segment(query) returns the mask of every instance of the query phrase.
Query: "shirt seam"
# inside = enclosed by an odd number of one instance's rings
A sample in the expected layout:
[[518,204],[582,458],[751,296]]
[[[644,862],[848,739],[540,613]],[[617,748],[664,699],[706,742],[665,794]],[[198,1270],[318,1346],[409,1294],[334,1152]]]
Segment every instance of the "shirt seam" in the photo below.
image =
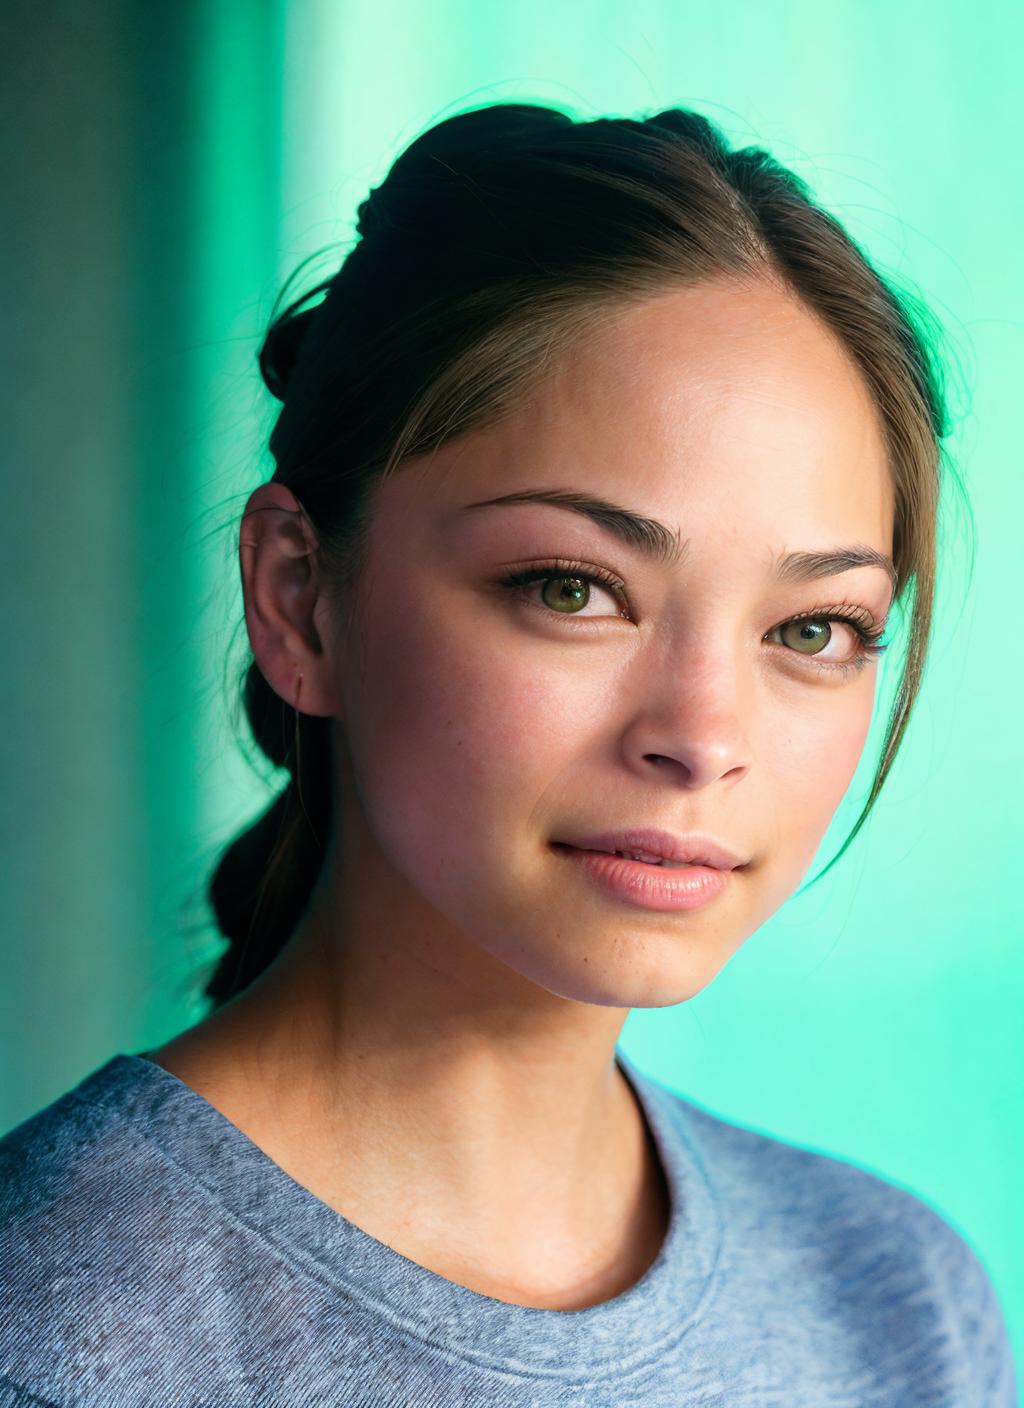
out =
[[[281,1263],[321,1286],[339,1290],[359,1309],[374,1314],[397,1332],[450,1359],[521,1379],[554,1382],[573,1388],[600,1385],[610,1373],[625,1378],[650,1366],[656,1359],[702,1321],[710,1297],[716,1290],[723,1238],[718,1236],[713,1261],[700,1297],[691,1315],[660,1339],[630,1358],[598,1360],[588,1369],[586,1378],[568,1376],[562,1369],[539,1370],[510,1359],[497,1360],[466,1346],[455,1347],[430,1337],[363,1288],[356,1288],[340,1271],[327,1271],[303,1248],[285,1247],[223,1202],[198,1176],[182,1165],[140,1121],[114,1109],[113,1114],[145,1147],[154,1150],[222,1213],[256,1237]],[[716,1202],[716,1222],[720,1232],[721,1221]],[[705,1181],[714,1202],[713,1190],[705,1176]]]

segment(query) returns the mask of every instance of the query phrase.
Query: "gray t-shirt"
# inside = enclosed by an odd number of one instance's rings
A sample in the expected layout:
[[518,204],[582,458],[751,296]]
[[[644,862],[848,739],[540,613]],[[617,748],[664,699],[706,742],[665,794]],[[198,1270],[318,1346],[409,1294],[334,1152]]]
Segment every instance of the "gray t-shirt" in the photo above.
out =
[[0,1140],[0,1408],[37,1404],[90,1408],[366,1408],[405,1404],[412,1408],[544,1408],[940,1408],[1017,1408],[1015,1376],[1004,1318],[988,1274],[962,1235],[917,1195],[851,1163],[725,1121],[658,1084],[618,1051],[615,1057],[641,1103],[672,1192],[670,1227],[659,1257],[635,1285],[603,1304],[571,1312],[518,1306],[472,1291],[420,1266],[354,1225],[299,1184],[201,1095],[143,1055],[120,1053]]

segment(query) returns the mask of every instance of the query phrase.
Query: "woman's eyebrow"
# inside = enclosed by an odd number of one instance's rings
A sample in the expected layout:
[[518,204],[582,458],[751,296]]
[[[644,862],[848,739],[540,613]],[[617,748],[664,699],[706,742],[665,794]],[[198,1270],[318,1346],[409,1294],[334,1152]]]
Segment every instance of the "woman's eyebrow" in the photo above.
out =
[[802,582],[840,573],[864,566],[874,566],[882,568],[888,574],[894,593],[898,587],[898,575],[892,558],[865,544],[853,544],[830,550],[818,552],[792,552],[787,554],[776,563],[774,575],[778,580],[785,582]]
[[[677,533],[662,523],[583,491],[564,489],[539,489],[518,491],[463,505],[459,511],[526,502],[536,502],[582,514],[658,565],[674,567],[682,563],[686,550]],[[807,581],[865,566],[878,566],[888,574],[894,590],[898,585],[898,576],[892,559],[869,545],[857,543],[825,551],[793,551],[776,560],[773,571],[776,580],[791,583]]]
[[588,517],[627,545],[639,551],[642,555],[663,566],[678,566],[686,553],[678,535],[663,524],[583,491],[560,489],[538,489],[518,491],[461,506],[461,510],[525,502],[536,502],[570,510]]

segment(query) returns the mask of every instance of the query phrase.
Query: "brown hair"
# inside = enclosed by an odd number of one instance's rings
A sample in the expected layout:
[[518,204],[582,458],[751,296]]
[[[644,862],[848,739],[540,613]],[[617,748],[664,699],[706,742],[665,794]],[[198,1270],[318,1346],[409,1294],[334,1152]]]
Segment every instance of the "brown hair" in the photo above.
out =
[[[325,581],[357,584],[374,487],[405,460],[499,419],[589,327],[625,305],[716,276],[770,279],[794,294],[832,329],[867,379],[884,427],[895,496],[894,554],[899,607],[909,606],[910,631],[882,754],[867,804],[832,866],[860,830],[892,765],[921,683],[931,623],[946,402],[931,341],[935,321],[913,296],[894,292],[835,218],[815,204],[805,182],[758,147],[730,150],[720,131],[704,116],[677,107],[648,118],[575,121],[555,108],[501,103],[463,112],[423,132],[395,161],[386,178],[359,207],[358,240],[336,273],[274,315],[258,357],[264,381],[283,405],[269,441],[278,480],[292,489],[318,534]],[[330,719],[298,714],[273,691],[250,656],[241,697],[258,747],[292,778],[261,817],[225,848],[207,890],[220,931],[228,940],[204,989],[215,1008],[249,984],[281,950],[305,908],[321,867],[331,816]]]

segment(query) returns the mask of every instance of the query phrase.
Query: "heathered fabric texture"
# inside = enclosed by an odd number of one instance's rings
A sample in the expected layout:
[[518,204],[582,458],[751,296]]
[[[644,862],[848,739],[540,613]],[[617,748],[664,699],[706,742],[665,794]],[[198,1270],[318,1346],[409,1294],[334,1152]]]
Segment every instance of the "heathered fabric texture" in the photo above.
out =
[[1001,1308],[982,1263],[952,1226],[915,1195],[857,1166],[726,1122],[661,1086],[617,1052],[619,1065],[640,1101],[666,1170],[672,1197],[671,1226],[659,1257],[637,1284],[609,1302],[574,1312],[515,1306],[474,1292],[425,1269],[358,1228],[307,1191],[196,1091],[143,1055],[120,1053],[0,1140],[0,1408],[34,1404],[104,1408],[302,1408],[309,1406],[442,1408],[562,1405],[590,1408],[1017,1408],[1014,1369]]

